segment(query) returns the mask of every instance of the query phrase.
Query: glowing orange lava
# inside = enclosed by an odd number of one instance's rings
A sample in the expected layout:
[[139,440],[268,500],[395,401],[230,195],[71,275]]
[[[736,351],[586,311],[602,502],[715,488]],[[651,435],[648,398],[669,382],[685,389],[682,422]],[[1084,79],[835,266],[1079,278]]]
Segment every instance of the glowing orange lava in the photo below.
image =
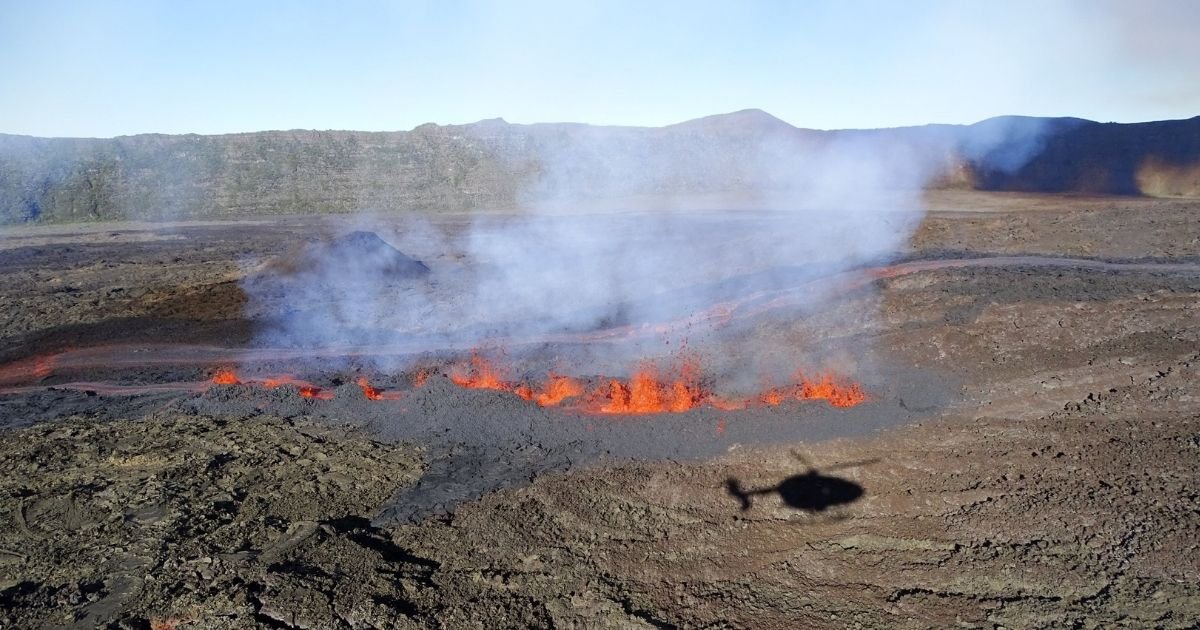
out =
[[33,373],[36,378],[40,379],[45,378],[53,374],[53,369],[56,358],[52,355],[47,356],[43,355],[35,358],[34,363],[34,368]]
[[[862,385],[831,373],[822,373],[813,379],[798,371],[790,385],[776,386],[769,383],[755,395],[732,397],[717,395],[704,375],[699,360],[685,349],[665,369],[651,360],[641,363],[628,379],[617,378],[588,382],[551,371],[542,381],[526,381],[507,378],[516,370],[495,364],[478,351],[473,352],[469,360],[451,367],[448,372],[450,379],[460,387],[503,391],[543,407],[563,406],[585,413],[628,415],[680,413],[703,407],[727,411],[743,410],[757,406],[776,407],[790,401],[821,401],[838,408],[854,407],[870,399]],[[147,387],[165,391],[203,391],[214,385],[252,385],[270,389],[286,386],[294,387],[300,397],[332,401],[335,393],[288,374],[268,377],[241,377],[231,368],[220,368],[207,381],[133,387],[137,391],[150,391]],[[370,401],[401,400],[403,392],[383,390],[371,385],[366,376],[358,376],[355,382]],[[130,391],[128,387],[102,383],[69,383],[60,387],[86,387],[93,391]],[[412,376],[413,388],[422,386],[432,373],[422,368]],[[25,391],[27,388],[9,388],[3,391]]]
[[759,395],[759,401],[764,404],[770,406],[777,406],[783,402],[785,394],[778,389],[770,389]]
[[866,401],[867,397],[861,386],[857,383],[838,382],[832,375],[826,374],[816,381],[808,381],[800,378],[801,383],[799,395],[800,400],[824,400],[834,407],[846,408],[855,406]]
[[511,389],[512,393],[513,393],[524,400],[529,401],[534,401],[535,393],[531,385],[525,383],[517,385]]
[[471,389],[489,389],[510,392],[525,400],[534,402],[540,406],[557,406],[565,400],[582,395],[584,391],[583,385],[574,379],[566,376],[550,373],[545,384],[539,389],[528,383],[514,383],[507,380],[506,370],[498,367],[476,351],[466,365],[458,365],[451,369],[449,376],[452,381],[459,386]]
[[228,368],[224,368],[217,371],[211,379],[212,383],[219,385],[239,385],[241,382],[234,371]]
[[298,387],[309,386],[310,384],[305,381],[300,380],[290,375],[282,375],[263,379],[261,383],[265,388],[273,389],[285,385],[294,385]]
[[451,372],[449,376],[452,381],[462,387],[474,389],[489,389],[505,391],[514,391],[514,388],[505,382],[501,371],[480,354],[477,352],[472,354],[468,366],[456,366]]
[[615,378],[589,396],[590,404],[584,408],[589,411],[607,414],[621,414],[676,413],[687,411],[707,403],[715,398],[701,386],[699,365],[691,358],[683,360],[677,379],[666,381],[658,379],[656,368],[651,364],[642,364],[626,383]]
[[295,391],[300,392],[300,396],[307,398],[316,398],[321,401],[329,401],[334,400],[334,392],[330,391],[326,391],[315,386],[307,386],[307,388],[301,388]]
[[860,384],[836,378],[829,373],[811,381],[798,373],[793,384],[781,387],[766,388],[759,394],[746,398],[729,398],[718,396],[705,385],[699,361],[694,356],[684,356],[666,378],[661,377],[657,366],[650,362],[642,363],[627,380],[609,379],[588,391],[580,380],[551,372],[541,385],[507,380],[507,371],[475,352],[467,362],[451,368],[450,379],[461,387],[505,391],[544,407],[558,406],[573,398],[582,399],[574,408],[590,413],[625,415],[664,413],[679,413],[706,406],[727,411],[743,410],[754,405],[777,406],[787,401],[823,400],[836,407],[852,407],[866,401],[867,397]]
[[542,391],[533,393],[532,398],[536,404],[544,407],[560,405],[566,399],[577,397],[584,393],[583,385],[574,379],[567,376],[550,373],[547,382]]
[[363,375],[357,378],[357,383],[362,390],[365,396],[370,400],[382,400],[383,396],[381,392],[375,388],[371,386],[367,379]]
[[759,395],[759,402],[768,406],[776,406],[789,399],[802,401],[815,400],[823,400],[835,407],[846,408],[855,406],[867,400],[867,395],[860,384],[839,379],[831,374],[825,374],[814,380],[809,380],[801,373],[797,373],[794,386],[770,389]]
[[366,398],[373,401],[388,400],[399,400],[401,397],[401,393],[397,391],[387,391],[378,389],[372,386],[368,381],[365,376],[358,376],[357,383],[362,390]]
[[418,388],[422,387],[429,378],[430,374],[428,369],[422,368],[416,372],[412,379],[413,387]]

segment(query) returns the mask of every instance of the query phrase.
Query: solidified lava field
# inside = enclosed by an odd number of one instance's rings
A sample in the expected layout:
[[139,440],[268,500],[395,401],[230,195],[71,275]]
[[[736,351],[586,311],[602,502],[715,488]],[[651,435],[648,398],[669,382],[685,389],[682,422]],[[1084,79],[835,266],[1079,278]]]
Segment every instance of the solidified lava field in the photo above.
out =
[[[0,489],[0,625],[105,627],[982,627],[1111,626],[1190,627],[1200,613],[1200,227],[1198,201],[958,194],[939,200],[896,260],[764,288],[729,278],[792,277],[795,269],[714,267],[675,273],[678,308],[637,322],[638,303],[605,314],[603,327],[555,332],[510,326],[499,349],[475,348],[462,333],[491,324],[463,319],[450,337],[410,335],[386,344],[369,324],[316,350],[270,334],[273,287],[250,296],[264,260],[284,260],[315,234],[356,233],[335,216],[185,224],[110,224],[14,228],[0,234],[0,422],[4,427]],[[459,253],[434,246],[403,250],[429,268],[385,289],[426,292],[435,303],[451,298],[472,269]],[[805,377],[764,384],[738,352],[751,342]],[[653,385],[638,385],[638,367],[609,348],[632,339],[663,362]],[[400,219],[379,218],[376,231],[403,230]],[[449,214],[436,220],[451,231],[467,218]],[[494,387],[472,351],[495,365]],[[720,302],[688,299],[699,284]]]

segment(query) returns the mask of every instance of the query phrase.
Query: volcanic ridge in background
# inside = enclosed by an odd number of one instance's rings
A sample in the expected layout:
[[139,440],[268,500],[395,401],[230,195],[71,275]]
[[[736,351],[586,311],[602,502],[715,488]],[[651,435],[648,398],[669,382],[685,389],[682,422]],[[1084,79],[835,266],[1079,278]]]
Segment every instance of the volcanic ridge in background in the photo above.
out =
[[104,139],[41,138],[0,134],[0,223],[138,218],[164,219],[361,211],[411,212],[517,208],[531,203],[663,199],[680,206],[723,203],[706,195],[733,195],[744,208],[745,198],[793,183],[796,171],[771,167],[775,156],[821,155],[833,146],[864,145],[883,148],[883,157],[898,166],[915,162],[930,170],[921,182],[927,187],[1010,191],[1063,192],[1186,197],[1200,195],[1200,118],[1130,124],[1100,123],[1074,118],[998,117],[968,126],[941,125],[875,130],[822,131],[797,128],[760,110],[747,110],[658,128],[604,127],[575,124],[512,125],[498,118],[460,126],[428,124],[403,132],[314,131],[296,130],[207,136],[150,134]]

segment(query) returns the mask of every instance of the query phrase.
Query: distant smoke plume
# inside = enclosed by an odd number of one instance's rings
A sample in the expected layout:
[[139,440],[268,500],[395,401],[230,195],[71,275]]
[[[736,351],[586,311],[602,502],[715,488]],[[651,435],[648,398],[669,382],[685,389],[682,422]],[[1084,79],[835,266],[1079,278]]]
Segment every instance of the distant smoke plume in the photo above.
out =
[[[922,218],[922,187],[957,157],[949,136],[898,132],[814,132],[796,129],[762,112],[751,111],[655,129],[554,126],[511,127],[498,122],[480,125],[475,132],[523,147],[501,159],[533,161],[535,175],[522,190],[517,213],[480,212],[466,217],[437,221],[416,217],[359,220],[356,229],[373,229],[397,248],[430,264],[428,279],[403,279],[371,266],[370,258],[328,248],[300,273],[282,273],[269,269],[251,276],[246,285],[254,315],[270,322],[261,342],[272,345],[404,345],[460,348],[536,340],[627,325],[670,322],[736,297],[803,286],[808,281],[896,256]],[[1005,167],[1018,168],[1036,146],[1037,132],[1005,126],[982,134],[966,147],[981,154],[1000,149]],[[639,358],[646,344],[602,344],[589,355],[593,361],[615,364]],[[701,327],[672,333],[701,345],[722,343],[717,331]],[[816,287],[794,306],[794,316],[819,309],[827,295]],[[753,347],[739,352],[753,358]]]

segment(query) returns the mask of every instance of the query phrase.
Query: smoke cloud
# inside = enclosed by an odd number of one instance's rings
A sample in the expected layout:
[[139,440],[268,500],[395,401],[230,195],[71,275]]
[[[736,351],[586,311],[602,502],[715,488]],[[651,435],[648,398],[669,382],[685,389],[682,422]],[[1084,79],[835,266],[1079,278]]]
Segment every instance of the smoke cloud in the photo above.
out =
[[[516,126],[490,122],[466,128],[513,172],[533,172],[521,187],[518,208],[444,217],[360,215],[352,229],[375,231],[392,246],[429,264],[429,277],[402,278],[384,268],[389,262],[361,253],[311,244],[294,254],[302,270],[276,265],[252,273],[245,283],[252,315],[268,323],[259,342],[274,346],[363,346],[459,351],[474,347],[501,347],[534,355],[544,368],[591,373],[622,368],[649,354],[673,351],[682,341],[715,355],[735,355],[745,364],[770,354],[742,330],[735,353],[721,350],[730,339],[719,318],[668,329],[661,327],[728,302],[789,293],[787,317],[803,317],[824,308],[831,288],[815,282],[858,267],[886,262],[898,254],[923,216],[922,187],[944,172],[959,146],[982,155],[998,155],[1003,168],[1017,168],[1038,148],[1039,130],[1017,121],[983,128],[962,143],[949,133],[885,132],[816,132],[797,129],[762,112],[746,111],[657,129],[548,125]],[[603,340],[574,355],[583,365],[563,365],[552,342],[575,346],[584,334]],[[663,334],[604,337],[603,330],[656,330]],[[411,366],[395,357],[377,362],[377,369],[400,370]],[[751,371],[775,371],[774,366],[750,366]],[[794,357],[811,349],[793,348]]]

